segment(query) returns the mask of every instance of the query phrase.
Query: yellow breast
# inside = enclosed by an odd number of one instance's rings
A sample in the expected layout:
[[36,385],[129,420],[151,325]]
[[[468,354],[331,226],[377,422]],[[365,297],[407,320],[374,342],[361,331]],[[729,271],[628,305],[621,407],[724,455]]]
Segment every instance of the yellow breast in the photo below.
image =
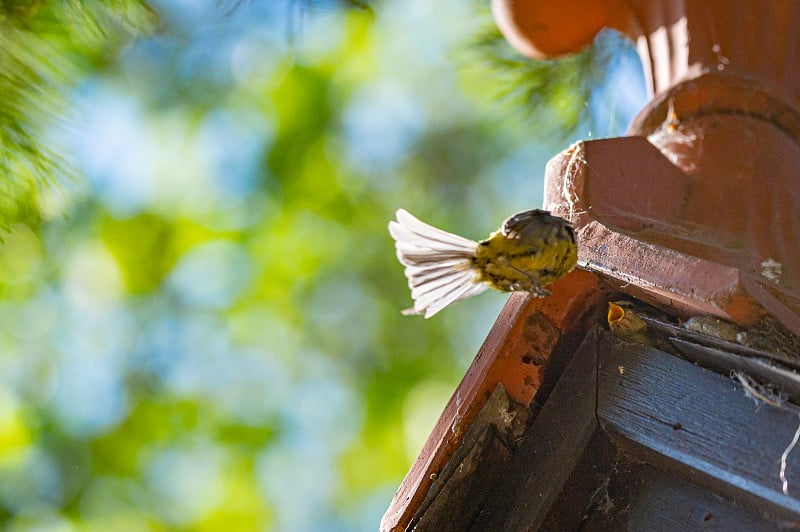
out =
[[527,235],[523,238],[510,238],[500,231],[493,233],[490,238],[479,243],[476,255],[476,268],[480,274],[481,280],[497,289],[505,291],[523,290],[539,292],[537,286],[542,287],[571,271],[577,263],[577,246],[571,232],[559,227],[543,226],[541,231]]

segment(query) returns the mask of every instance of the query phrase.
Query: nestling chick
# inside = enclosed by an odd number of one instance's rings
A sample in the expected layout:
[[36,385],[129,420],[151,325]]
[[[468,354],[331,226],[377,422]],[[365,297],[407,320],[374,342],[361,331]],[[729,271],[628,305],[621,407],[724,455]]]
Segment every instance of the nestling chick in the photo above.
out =
[[577,262],[577,245],[574,231],[568,222],[545,211],[536,209],[519,213],[508,218],[497,231],[479,243],[441,230],[422,222],[403,209],[396,212],[397,220],[389,222],[389,232],[395,240],[398,259],[404,266],[414,304],[413,308],[403,311],[403,314],[422,314],[429,318],[451,303],[477,294],[491,288],[502,291],[527,291],[539,297],[551,295],[545,286],[573,269]]
[[608,302],[607,322],[611,331],[630,340],[648,345],[650,341],[647,336],[647,324],[637,315],[634,307],[630,302],[624,301],[619,301],[615,302]]

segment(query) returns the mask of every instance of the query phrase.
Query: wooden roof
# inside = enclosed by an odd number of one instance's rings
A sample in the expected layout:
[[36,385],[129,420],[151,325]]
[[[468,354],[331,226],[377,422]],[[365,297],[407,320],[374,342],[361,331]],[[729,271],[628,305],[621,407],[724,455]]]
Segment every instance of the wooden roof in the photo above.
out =
[[[785,457],[799,418],[792,401],[800,400],[798,364],[706,335],[688,338],[680,325],[688,316],[713,315],[748,328],[772,315],[793,334],[800,334],[800,192],[795,175],[800,165],[800,70],[798,64],[800,9],[795,1],[739,2],[600,0],[575,18],[563,15],[588,3],[578,0],[554,2],[493,0],[494,16],[511,43],[532,56],[550,56],[575,51],[588,43],[603,26],[612,26],[636,38],[654,100],[641,112],[627,137],[579,143],[552,159],[545,174],[545,207],[573,222],[579,238],[579,269],[553,284],[551,298],[537,300],[515,293],[510,299],[383,518],[381,530],[496,530],[630,527],[667,530],[713,524],[724,529],[758,529],[800,525],[800,504],[777,473],[783,457],[785,478],[800,481],[800,469]],[[644,343],[609,333],[604,318],[607,301],[623,294],[637,298],[659,316],[647,326],[660,342]],[[758,385],[782,394],[757,397]],[[743,375],[741,383],[730,378],[731,370]]]

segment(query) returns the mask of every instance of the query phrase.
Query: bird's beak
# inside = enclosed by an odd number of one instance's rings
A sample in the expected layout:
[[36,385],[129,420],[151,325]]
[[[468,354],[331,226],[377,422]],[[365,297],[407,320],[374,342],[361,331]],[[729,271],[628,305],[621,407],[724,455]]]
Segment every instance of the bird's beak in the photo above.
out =
[[621,321],[625,316],[625,311],[623,307],[612,302],[608,302],[608,311],[607,316],[608,324],[611,325],[615,324]]

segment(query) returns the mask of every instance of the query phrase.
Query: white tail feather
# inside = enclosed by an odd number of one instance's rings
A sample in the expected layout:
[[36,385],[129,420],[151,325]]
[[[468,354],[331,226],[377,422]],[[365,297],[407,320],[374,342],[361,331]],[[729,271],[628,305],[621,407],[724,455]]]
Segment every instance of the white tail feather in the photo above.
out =
[[448,235],[454,240],[447,242],[441,236],[441,234],[447,234],[437,229],[438,234],[427,234],[414,231],[396,222],[390,222],[390,232],[398,244],[407,244],[413,246],[421,239],[425,241],[427,249],[435,250],[450,251],[456,250],[461,251],[470,251],[475,248],[469,248],[470,241],[456,235]]
[[399,227],[403,228],[421,237],[429,245],[437,243],[441,243],[449,245],[446,249],[474,252],[477,244],[473,241],[460,236],[442,230],[421,221],[403,209],[399,209],[396,213]]
[[405,267],[405,273],[414,303],[414,307],[403,311],[403,314],[424,314],[427,319],[455,301],[475,295],[485,290],[488,286],[477,279],[473,263],[477,246],[476,242],[431,226],[419,220],[405,210],[401,209],[396,212],[397,220],[389,222],[389,232],[395,240],[398,259]]
[[428,307],[425,312],[425,318],[429,318],[450,304],[456,301],[467,298],[482,292],[489,287],[483,283],[476,283],[472,281],[460,287],[457,291],[450,294],[446,297],[442,297]]
[[451,281],[453,277],[460,275],[460,272],[454,272],[449,269],[442,270],[440,269],[433,269],[416,276],[412,279],[409,279],[409,288],[413,290],[417,287],[427,286],[435,282],[447,282]]

